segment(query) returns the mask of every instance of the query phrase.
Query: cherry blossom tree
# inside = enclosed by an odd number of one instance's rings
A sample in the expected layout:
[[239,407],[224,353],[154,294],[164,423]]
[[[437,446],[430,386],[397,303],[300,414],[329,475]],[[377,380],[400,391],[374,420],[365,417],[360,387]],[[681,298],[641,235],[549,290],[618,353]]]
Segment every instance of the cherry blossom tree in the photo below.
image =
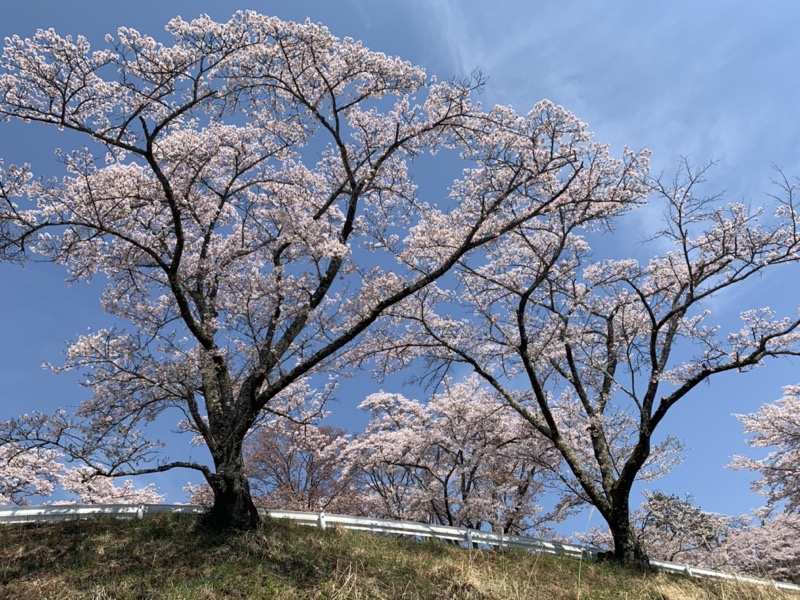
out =
[[749,444],[755,448],[773,448],[764,458],[756,459],[740,455],[735,456],[731,466],[736,469],[750,469],[760,473],[760,478],[753,483],[754,489],[764,494],[771,508],[782,507],[787,513],[800,514],[800,385],[785,386],[783,397],[776,402],[763,405],[756,413],[736,416],[742,421],[745,433],[750,435]]
[[445,382],[445,390],[425,403],[382,392],[370,395],[360,406],[371,413],[371,419],[364,433],[353,440],[346,450],[347,471],[362,482],[365,496],[361,503],[370,513],[380,517],[412,520],[480,529],[484,526],[503,533],[520,533],[533,529],[539,530],[566,516],[572,497],[565,498],[552,510],[545,510],[539,503],[560,461],[548,442],[525,422],[477,377],[473,376],[459,383]]
[[756,413],[736,416],[742,421],[744,432],[750,436],[748,442],[753,448],[770,449],[766,456],[757,458],[741,455],[733,456],[731,467],[738,470],[747,469],[757,472],[760,476],[752,485],[753,489],[766,497],[766,506],[758,512],[753,523],[736,534],[720,551],[721,561],[737,570],[758,576],[767,576],[790,581],[800,581],[800,478],[800,385],[784,386],[782,397],[777,402],[764,404]]
[[[128,479],[117,485],[114,478],[97,475],[97,470],[85,466],[68,469],[59,477],[59,483],[63,490],[72,494],[76,503],[81,504],[162,504],[167,496],[158,492],[156,485],[152,483],[140,488],[135,487],[133,481]],[[59,504],[65,503],[59,500]]]
[[308,511],[325,511],[330,513],[355,514],[362,512],[360,505],[356,498],[358,494],[350,477],[345,472],[346,468],[343,452],[350,438],[345,430],[312,422],[301,423],[285,419],[275,419],[258,427],[245,444],[245,461],[256,504],[263,508]]
[[31,450],[14,444],[0,445],[0,504],[26,505],[29,497],[47,497],[54,491],[66,467],[57,461],[63,455],[55,450],[39,449]]
[[664,219],[652,242],[661,253],[645,263],[632,259],[597,260],[591,256],[588,240],[598,238],[602,220],[593,219],[594,231],[579,227],[581,221],[567,210],[521,226],[487,251],[483,260],[460,259],[455,289],[428,289],[406,316],[410,321],[408,335],[400,340],[382,340],[388,356],[424,354],[438,365],[467,364],[562,454],[573,488],[603,516],[614,541],[613,559],[646,565],[647,555],[632,526],[630,500],[634,483],[668,469],[670,438],[658,431],[670,410],[702,383],[722,372],[748,370],[770,357],[798,354],[799,316],[780,317],[764,306],[741,312],[741,328],[724,328],[711,318],[712,301],[733,293],[768,268],[797,261],[800,239],[793,187],[786,184],[772,210],[728,204],[698,194],[704,171],[685,166],[671,186],[655,182],[653,206],[663,206]]
[[31,449],[15,444],[0,445],[0,504],[28,505],[31,498],[50,501],[57,492],[70,494],[68,498],[56,498],[56,503],[76,502],[82,504],[158,504],[164,502],[165,496],[157,491],[154,483],[141,488],[136,488],[132,480],[126,480],[121,487],[116,486],[112,478],[97,476],[96,470],[88,467],[69,467],[59,460],[64,458],[62,453],[55,450],[36,448]]
[[[87,39],[40,30],[31,39],[8,38],[0,62],[0,117],[72,132],[63,141],[82,140],[83,146],[57,152],[65,171],[62,179],[37,179],[27,164],[0,170],[0,252],[8,260],[24,260],[32,256],[65,265],[73,281],[98,277],[108,284],[100,302],[118,325],[85,334],[70,345],[64,369],[81,370],[92,396],[75,410],[21,417],[4,424],[1,438],[7,442],[55,448],[106,475],[122,477],[186,467],[202,474],[215,495],[206,523],[221,528],[252,528],[258,521],[244,466],[242,444],[253,426],[299,386],[316,385],[321,372],[347,373],[365,331],[394,325],[389,312],[432,285],[468,254],[493,245],[521,224],[532,232],[538,219],[563,212],[601,220],[643,199],[647,155],[627,151],[616,160],[570,112],[543,100],[524,116],[505,106],[484,110],[470,98],[482,81],[439,82],[405,61],[366,49],[352,38],[338,39],[321,25],[289,23],[252,12],[238,12],[226,23],[176,18],[167,24],[168,43],[125,27],[106,37],[107,47],[93,51]],[[211,462],[168,454],[150,424],[180,422],[205,441]],[[460,154],[465,170],[446,191],[413,176],[419,159],[439,152]]]
[[667,561],[699,566],[711,566],[710,557],[714,551],[725,543],[729,535],[741,527],[741,520],[725,515],[704,511],[693,503],[691,497],[683,498],[658,492],[645,493],[646,500],[638,513],[633,519],[640,539],[647,550],[650,557]]
[[[692,566],[728,571],[737,574],[794,582],[800,580],[800,519],[797,514],[787,513],[771,514],[763,509],[750,516],[736,517],[704,511],[689,498],[684,499],[658,492],[645,492],[646,501],[632,515],[633,528],[639,540],[651,558]],[[595,529],[587,533],[575,536],[582,541],[603,548],[613,547],[613,539],[608,529]]]
[[190,482],[185,485],[182,488],[186,495],[189,504],[205,508],[211,508],[214,503],[214,494],[212,489],[205,483],[192,483]]
[[759,522],[757,520],[748,526],[733,531],[727,540],[714,555],[715,565],[737,572],[763,578],[772,578],[796,583],[800,581],[800,518],[797,513],[779,513]]

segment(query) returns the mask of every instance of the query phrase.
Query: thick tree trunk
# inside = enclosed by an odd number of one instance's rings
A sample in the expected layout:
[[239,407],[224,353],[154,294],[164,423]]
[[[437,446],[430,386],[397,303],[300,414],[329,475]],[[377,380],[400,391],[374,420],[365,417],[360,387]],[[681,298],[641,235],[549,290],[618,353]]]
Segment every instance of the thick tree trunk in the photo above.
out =
[[249,482],[246,475],[240,444],[219,456],[215,456],[216,473],[210,475],[207,479],[214,494],[214,504],[205,515],[204,524],[209,528],[219,530],[246,530],[255,528],[260,522],[260,518],[251,496]]
[[622,501],[614,504],[611,514],[606,517],[614,543],[614,550],[606,557],[613,561],[638,570],[651,570],[649,559],[644,548],[631,525],[628,499],[627,497]]

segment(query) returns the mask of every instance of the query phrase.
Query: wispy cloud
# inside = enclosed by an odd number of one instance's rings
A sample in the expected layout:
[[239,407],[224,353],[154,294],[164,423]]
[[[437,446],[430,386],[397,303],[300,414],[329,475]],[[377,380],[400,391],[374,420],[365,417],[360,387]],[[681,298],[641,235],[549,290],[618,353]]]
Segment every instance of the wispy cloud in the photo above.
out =
[[667,3],[644,3],[633,0],[604,3],[577,1],[560,3],[462,0],[412,0],[415,20],[439,50],[444,75],[463,75],[480,68],[490,79],[484,99],[487,104],[511,104],[524,111],[543,96],[560,103],[588,122],[599,138],[615,146],[652,147],[655,151],[655,163],[658,169],[668,169],[679,155],[690,155],[700,162],[717,158],[723,162],[715,171],[728,190],[738,190],[739,197],[757,194],[768,188],[770,162],[783,160],[789,170],[800,173],[800,156],[795,147],[800,135],[800,116],[795,99],[800,95],[800,81],[795,75],[800,46],[795,30],[800,13],[800,5],[769,1],[759,4],[730,0],[710,0],[701,4],[684,0]]

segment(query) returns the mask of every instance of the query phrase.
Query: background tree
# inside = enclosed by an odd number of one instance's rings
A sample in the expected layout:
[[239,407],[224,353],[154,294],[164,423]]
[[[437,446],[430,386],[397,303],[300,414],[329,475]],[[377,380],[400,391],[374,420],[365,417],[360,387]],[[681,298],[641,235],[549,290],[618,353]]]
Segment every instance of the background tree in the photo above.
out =
[[790,385],[783,388],[783,395],[777,402],[764,404],[755,414],[736,415],[742,422],[745,433],[749,435],[748,443],[754,448],[770,449],[766,456],[755,458],[742,455],[734,456],[731,466],[736,469],[749,469],[758,473],[759,477],[752,485],[753,489],[766,497],[766,506],[759,511],[751,524],[734,535],[720,551],[721,561],[732,568],[756,576],[767,576],[794,582],[800,581],[800,385]]
[[734,530],[720,549],[714,555],[715,566],[762,578],[771,578],[796,583],[800,581],[800,516],[796,513],[779,513],[766,517],[757,518],[750,525]]
[[711,566],[710,557],[716,549],[724,544],[729,535],[735,531],[741,521],[729,516],[706,512],[694,504],[691,498],[683,498],[658,492],[645,493],[646,500],[633,520],[640,539],[647,550],[650,557],[666,561],[701,566]]
[[[32,497],[40,501],[45,500],[61,504],[74,502],[82,504],[156,504],[164,502],[165,496],[158,493],[154,484],[137,489],[131,480],[126,480],[121,487],[116,486],[112,478],[97,476],[96,471],[88,467],[69,467],[59,460],[65,457],[58,451],[39,448],[30,449],[19,445],[7,444],[0,447],[0,504],[27,505]],[[63,493],[69,494],[64,498]]]
[[[62,489],[74,496],[72,502],[79,504],[162,504],[167,496],[158,492],[155,484],[149,484],[140,488],[135,487],[133,481],[128,479],[117,485],[115,478],[98,476],[96,470],[86,466],[68,469],[59,478],[59,483]],[[58,501],[59,505],[65,501]]]
[[573,497],[564,497],[553,510],[545,510],[539,503],[552,480],[560,461],[548,442],[509,408],[492,390],[486,389],[480,379],[473,376],[460,383],[445,382],[445,390],[423,403],[396,394],[374,393],[359,406],[372,414],[366,430],[349,444],[346,453],[347,471],[360,481],[364,496],[362,504],[368,512],[380,517],[411,520],[477,529],[487,526],[494,531],[517,534],[531,530],[541,531],[566,516]]
[[57,461],[62,455],[54,450],[40,449],[31,450],[14,444],[0,445],[0,504],[26,505],[30,497],[47,497],[53,492],[64,469],[64,465]]
[[756,413],[736,416],[742,421],[745,433],[751,436],[748,442],[753,448],[773,448],[764,458],[756,459],[741,455],[734,456],[732,467],[736,469],[748,469],[756,471],[761,476],[752,484],[755,490],[766,496],[768,507],[794,514],[800,514],[800,385],[785,386],[783,397],[774,403],[764,404]]
[[[3,426],[1,439],[28,445],[53,447],[109,476],[128,476],[188,467],[202,474],[215,495],[207,522],[216,527],[252,528],[258,520],[244,467],[241,445],[252,427],[287,395],[325,369],[346,373],[356,340],[371,326],[390,323],[381,316],[443,276],[463,256],[544,215],[577,209],[598,216],[617,213],[642,198],[647,157],[629,152],[614,160],[569,112],[543,101],[524,117],[503,106],[486,112],[469,100],[480,81],[440,83],[406,62],[371,51],[351,39],[338,40],[320,25],[288,23],[252,12],[239,12],[228,23],[175,18],[166,27],[172,45],[124,27],[107,37],[108,48],[92,51],[87,40],[40,30],[30,39],[8,38],[0,65],[0,116],[70,130],[85,146],[58,152],[66,174],[57,180],[32,179],[26,165],[0,171],[0,249],[6,258],[23,260],[31,254],[65,265],[74,281],[100,275],[108,284],[100,302],[120,325],[86,334],[70,345],[65,368],[84,371],[93,396],[75,411],[22,417]],[[418,156],[450,149],[460,152],[466,171],[449,189],[418,190],[410,168]],[[163,454],[148,425],[181,422],[205,441],[213,464]]]
[[256,504],[267,509],[277,509],[307,511],[323,511],[342,514],[358,514],[363,512],[360,503],[355,498],[357,494],[350,476],[346,472],[343,451],[350,438],[344,429],[312,423],[297,422],[286,419],[276,419],[258,427],[245,444],[245,461]]
[[669,411],[700,384],[722,372],[748,370],[768,357],[798,354],[798,317],[776,318],[767,307],[741,312],[741,329],[726,329],[710,320],[711,299],[723,298],[771,266],[796,262],[800,241],[793,189],[786,185],[771,214],[739,204],[720,205],[719,199],[697,196],[703,173],[686,167],[673,186],[654,185],[664,211],[663,227],[652,239],[660,254],[643,264],[633,259],[595,261],[591,256],[587,238],[581,237],[580,220],[567,209],[521,227],[487,251],[486,260],[459,262],[457,295],[448,289],[420,296],[414,312],[407,315],[414,322],[405,341],[386,340],[384,349],[392,353],[422,352],[439,364],[467,363],[523,418],[552,443],[564,459],[573,488],[603,516],[612,532],[615,559],[643,564],[648,557],[631,523],[630,496],[635,482],[641,478],[657,453],[667,449],[670,440],[656,434]]

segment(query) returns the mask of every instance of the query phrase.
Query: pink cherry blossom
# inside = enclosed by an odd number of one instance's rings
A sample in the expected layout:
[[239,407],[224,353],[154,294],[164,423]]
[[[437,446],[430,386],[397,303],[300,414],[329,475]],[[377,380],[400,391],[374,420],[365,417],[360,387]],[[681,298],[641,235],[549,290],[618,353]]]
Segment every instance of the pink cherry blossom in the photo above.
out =
[[120,485],[115,485],[115,478],[97,476],[95,470],[89,467],[77,467],[66,470],[59,478],[59,483],[64,490],[74,495],[77,504],[162,504],[167,496],[157,491],[155,484],[149,484],[144,487],[136,488],[130,479],[126,480]]
[[65,467],[57,461],[62,456],[58,451],[43,449],[27,450],[26,448],[13,444],[0,445],[0,504],[14,504],[21,505],[28,504],[28,497],[48,497],[54,490]]
[[752,469],[761,475],[753,484],[754,489],[764,494],[767,498],[769,505],[793,513],[800,513],[800,385],[784,386],[784,396],[776,402],[764,404],[756,413],[736,416],[742,421],[745,433],[750,435],[749,444],[755,448],[766,448],[771,450],[761,458],[753,458],[741,455],[734,456],[733,467],[737,469]]
[[506,533],[545,532],[551,524],[566,516],[573,499],[567,494],[554,510],[545,510],[539,503],[543,492],[552,484],[559,462],[551,446],[522,420],[476,377],[457,383],[447,382],[443,392],[435,395],[426,403],[383,392],[372,394],[360,406],[371,413],[371,420],[364,432],[347,445],[344,451],[346,472],[363,487],[361,503],[367,513],[380,517],[405,519],[478,529],[486,526]]
[[[27,167],[8,167],[0,173],[0,255],[21,260],[31,255],[65,265],[72,280],[98,279],[107,286],[100,302],[118,326],[85,334],[70,345],[64,370],[80,370],[92,395],[76,412],[15,419],[3,426],[1,440],[57,449],[108,476],[124,477],[186,467],[202,474],[215,495],[207,523],[220,527],[253,527],[258,520],[244,468],[243,441],[263,416],[279,411],[295,388],[327,373],[343,373],[376,357],[369,342],[397,331],[400,308],[424,294],[468,255],[493,256],[509,252],[502,240],[513,232],[527,238],[561,218],[590,226],[644,200],[648,153],[625,151],[615,159],[568,110],[543,100],[525,115],[503,106],[485,110],[471,98],[484,81],[438,82],[410,63],[376,52],[349,38],[337,39],[323,26],[309,22],[297,24],[245,10],[220,24],[205,16],[191,21],[175,18],[167,24],[168,42],[122,26],[98,51],[83,37],[63,37],[51,29],[7,40],[0,64],[0,117],[70,130],[83,144],[57,153],[65,169],[60,180],[31,179]],[[444,149],[460,153],[465,168],[448,193],[426,188],[414,177],[417,157]],[[210,456],[191,460],[173,459],[149,426],[168,421],[201,437]]]
[[[136,488],[131,480],[126,480],[122,486],[116,486],[113,478],[97,476],[96,470],[87,466],[79,467],[69,467],[62,462],[64,455],[58,451],[39,448],[30,448],[13,444],[0,445],[0,504],[11,504],[24,505],[33,500],[39,503],[55,501],[60,504],[71,502],[82,504],[158,504],[164,502],[165,496],[157,492],[155,485],[150,484],[142,488]],[[69,495],[66,499],[64,493]]]
[[[654,241],[659,253],[648,261],[630,258],[598,260],[591,255],[589,241],[604,231],[618,213],[587,198],[613,198],[613,190],[627,191],[624,165],[585,168],[579,172],[581,184],[568,192],[586,192],[587,203],[575,198],[559,210],[522,223],[479,253],[460,258],[454,277],[439,283],[399,307],[395,319],[406,326],[406,336],[373,337],[373,354],[385,356],[383,369],[401,368],[422,357],[440,369],[470,367],[525,421],[555,446],[566,466],[562,482],[584,501],[594,506],[607,522],[614,541],[614,558],[640,564],[648,554],[632,528],[630,496],[634,483],[662,475],[673,466],[679,447],[662,425],[668,412],[702,383],[721,372],[749,370],[770,357],[800,355],[800,318],[795,314],[782,317],[763,305],[741,311],[741,329],[726,330],[713,320],[711,299],[733,294],[743,284],[774,266],[798,262],[800,222],[791,185],[781,186],[772,212],[735,203],[721,207],[699,195],[704,172],[684,164],[674,186],[651,181],[654,200],[663,206],[664,219]],[[771,430],[759,424],[757,439],[776,439]],[[777,459],[774,453],[758,466],[762,472]],[[634,169],[635,159],[630,157],[627,169]],[[460,184],[479,185],[469,178]]]

